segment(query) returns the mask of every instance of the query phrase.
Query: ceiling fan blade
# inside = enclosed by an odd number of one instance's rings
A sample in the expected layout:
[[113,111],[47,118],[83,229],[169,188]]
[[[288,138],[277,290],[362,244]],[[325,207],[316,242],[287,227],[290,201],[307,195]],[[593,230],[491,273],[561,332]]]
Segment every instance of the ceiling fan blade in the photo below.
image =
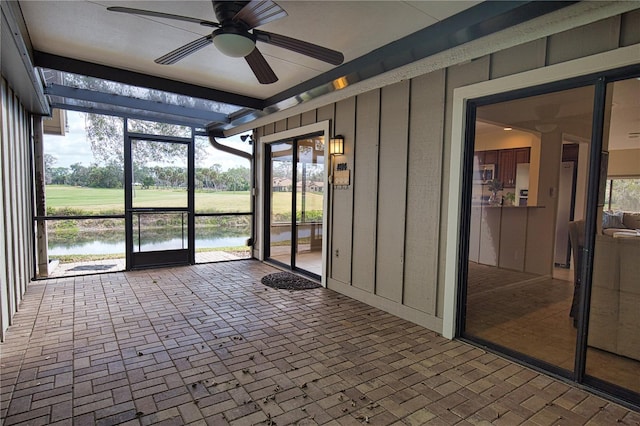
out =
[[258,30],[252,30],[258,41],[259,41],[290,50],[334,65],[339,65],[343,63],[344,58],[343,53],[333,50],[307,42],[281,35]]
[[172,51],[158,58],[153,62],[163,65],[168,65],[173,64],[177,62],[187,56],[208,45],[212,43],[213,35],[209,35],[195,40]]
[[248,4],[243,7],[233,18],[234,21],[243,21],[248,27],[250,29],[282,18],[288,16],[287,12],[274,2],[270,0],[251,0]]
[[252,70],[258,80],[262,84],[268,84],[275,83],[278,79],[274,72],[264,57],[257,48],[253,48],[255,49],[248,55],[244,58]]
[[218,23],[201,19],[165,13],[133,8],[123,7],[113,6],[115,7],[108,7],[107,10],[115,12],[127,13],[129,14],[140,15],[156,17],[183,21],[195,23],[205,26],[210,27],[214,27],[219,28],[221,25]]

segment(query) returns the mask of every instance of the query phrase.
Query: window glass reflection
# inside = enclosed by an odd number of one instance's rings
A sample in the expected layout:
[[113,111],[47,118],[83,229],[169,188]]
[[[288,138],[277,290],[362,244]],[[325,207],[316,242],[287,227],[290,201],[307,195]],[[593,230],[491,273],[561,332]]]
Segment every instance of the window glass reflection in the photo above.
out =
[[632,146],[627,130],[631,124],[630,119],[640,113],[640,80],[631,79],[608,84],[605,129],[603,136],[603,151],[607,153],[602,160],[607,162],[607,184],[603,186],[603,205],[598,207],[598,219],[596,229],[589,320],[586,374],[640,394],[640,185],[640,163],[632,161],[634,153],[640,151],[640,146]]
[[588,176],[587,170],[594,90],[591,86],[478,107],[474,145],[465,331],[466,335],[566,370],[569,377],[574,367],[576,346],[577,291],[580,284],[569,231],[571,223],[584,219]]

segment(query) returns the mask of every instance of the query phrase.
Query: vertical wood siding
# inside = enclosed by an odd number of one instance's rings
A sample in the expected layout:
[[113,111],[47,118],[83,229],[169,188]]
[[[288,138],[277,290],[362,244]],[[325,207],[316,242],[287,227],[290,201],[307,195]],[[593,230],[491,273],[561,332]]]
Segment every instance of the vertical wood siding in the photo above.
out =
[[300,115],[296,115],[287,119],[287,129],[292,129],[300,127],[301,117]]
[[596,54],[608,51],[619,47],[621,16],[615,16],[567,31],[552,35],[548,37],[547,48],[547,65],[550,65]]
[[404,81],[391,86],[383,87],[381,95],[380,133],[378,184],[378,197],[382,202],[378,202],[377,231],[377,245],[379,255],[376,260],[376,274],[377,278],[375,294],[398,303],[402,302],[402,285],[404,274],[404,250],[406,207],[407,158],[409,117],[410,81]]
[[356,100],[356,129],[357,145],[354,157],[353,184],[354,188],[353,195],[354,199],[353,211],[354,219],[352,249],[352,285],[369,293],[374,293],[375,279],[376,249],[376,230],[378,203],[378,172],[379,150],[379,126],[374,123],[379,123],[380,111],[380,90],[375,90],[358,96]]
[[328,287],[436,331],[441,331],[444,295],[444,255],[448,244],[458,244],[445,238],[448,199],[452,102],[454,88],[515,74],[640,42],[640,27],[631,25],[640,12],[634,12],[592,23],[579,28],[536,40],[464,63],[377,89],[261,127],[257,133],[266,135],[284,129],[284,122],[290,128],[327,120],[332,120],[333,134],[345,135],[346,155],[338,158],[340,162],[346,162],[353,175],[350,188],[330,191],[329,209],[332,216],[332,229],[325,234],[329,239]]
[[[352,228],[358,224],[353,217],[353,184],[347,188],[335,191],[333,195],[332,212],[333,218],[332,223],[333,227],[332,238],[333,249],[331,253],[332,263],[331,277],[342,282],[350,283],[351,279],[352,249]],[[353,169],[355,130],[355,98],[350,98],[336,104],[335,113],[335,122],[334,131],[336,135],[341,135],[345,137],[344,155],[334,157],[333,162],[347,163],[349,170]]]
[[313,124],[317,122],[317,112],[315,109],[301,114],[301,126]]
[[439,236],[442,174],[442,146],[444,121],[445,73],[443,69],[414,79],[412,83],[410,113],[410,123],[408,167],[406,229],[403,300],[406,305],[431,315],[436,315],[436,306],[438,270],[438,248]]
[[640,25],[637,23],[640,22],[640,10],[634,10],[636,11],[629,12],[622,15],[621,20],[620,43],[620,47],[629,46],[635,44],[640,43]]
[[0,175],[0,195],[3,207],[0,220],[0,336],[4,341],[4,334],[20,304],[34,269],[32,211],[32,180],[30,162],[31,157],[30,142],[30,117],[4,78],[0,81],[2,107],[1,112]]

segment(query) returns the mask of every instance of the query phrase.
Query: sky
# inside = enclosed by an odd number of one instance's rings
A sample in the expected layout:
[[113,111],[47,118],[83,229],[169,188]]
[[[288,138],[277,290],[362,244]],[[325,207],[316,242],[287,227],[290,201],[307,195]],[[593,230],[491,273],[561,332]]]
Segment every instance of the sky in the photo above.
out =
[[[51,154],[57,159],[53,167],[69,167],[71,164],[80,163],[86,167],[95,162],[91,149],[91,145],[87,139],[85,125],[84,113],[73,111],[66,111],[67,119],[67,130],[65,136],[44,134],[44,150],[45,154]],[[216,155],[209,155],[205,162],[206,165],[220,164],[223,170],[239,166],[249,167],[249,163],[246,159],[235,156],[216,150],[212,149],[208,151]],[[245,142],[241,142],[240,135],[236,135],[225,139],[219,139],[219,142],[228,146],[246,151],[249,145]]]

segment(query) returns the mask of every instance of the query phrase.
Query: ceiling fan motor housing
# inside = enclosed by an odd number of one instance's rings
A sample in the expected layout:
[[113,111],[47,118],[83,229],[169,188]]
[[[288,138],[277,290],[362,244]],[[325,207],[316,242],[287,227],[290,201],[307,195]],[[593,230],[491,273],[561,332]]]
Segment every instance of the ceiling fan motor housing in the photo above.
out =
[[213,1],[213,6],[216,17],[224,30],[232,27],[246,31],[248,31],[247,25],[240,21],[234,21],[233,19],[238,13],[241,10],[250,2],[247,1]]
[[248,31],[248,26],[242,21],[233,19],[236,15],[248,2],[246,1],[214,1],[213,5],[216,16],[222,28],[216,30],[212,33],[214,45],[225,55],[231,57],[244,57],[248,55],[255,49],[256,37]]

